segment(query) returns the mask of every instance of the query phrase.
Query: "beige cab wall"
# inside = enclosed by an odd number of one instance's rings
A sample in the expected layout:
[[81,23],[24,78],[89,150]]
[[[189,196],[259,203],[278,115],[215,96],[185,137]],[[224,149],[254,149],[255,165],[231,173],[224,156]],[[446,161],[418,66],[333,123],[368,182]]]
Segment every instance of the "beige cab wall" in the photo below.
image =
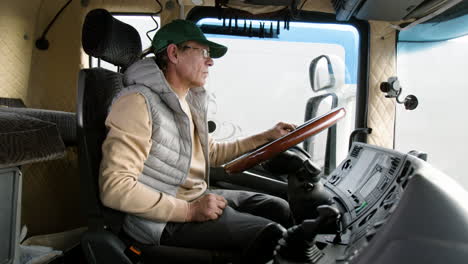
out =
[[369,21],[371,33],[370,42],[370,59],[369,63],[370,67],[369,82],[368,117],[368,127],[372,128],[372,132],[368,139],[368,143],[388,148],[394,148],[395,99],[385,98],[385,94],[380,91],[380,83],[388,80],[389,77],[396,76],[396,31],[389,22],[377,21]]
[[35,30],[35,23],[37,15],[37,11],[41,4],[41,0],[20,1],[14,0],[2,0],[0,3],[0,42],[0,97],[19,98],[25,101],[27,94],[27,89],[29,80],[32,52],[34,42]]

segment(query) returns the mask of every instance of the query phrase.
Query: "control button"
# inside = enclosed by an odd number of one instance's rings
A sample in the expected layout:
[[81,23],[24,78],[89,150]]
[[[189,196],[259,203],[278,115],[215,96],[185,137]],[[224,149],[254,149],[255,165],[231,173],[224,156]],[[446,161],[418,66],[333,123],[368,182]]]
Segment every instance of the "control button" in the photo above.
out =
[[349,158],[342,166],[342,170],[346,170],[350,168],[351,168],[351,161]]
[[351,197],[354,201],[356,204],[360,204],[361,203],[359,198],[354,194],[352,194]]
[[341,177],[337,175],[332,175],[331,177],[330,175],[329,182],[330,183],[332,184],[335,185],[340,181]]

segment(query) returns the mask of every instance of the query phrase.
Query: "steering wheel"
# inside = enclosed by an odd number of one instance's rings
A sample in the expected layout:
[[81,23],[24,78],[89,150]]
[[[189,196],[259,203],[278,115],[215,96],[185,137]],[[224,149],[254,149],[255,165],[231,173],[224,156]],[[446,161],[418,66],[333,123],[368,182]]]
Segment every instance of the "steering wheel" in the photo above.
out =
[[225,171],[230,174],[242,172],[255,166],[256,165],[273,157],[277,154],[286,150],[295,145],[300,143],[309,137],[314,135],[330,127],[347,114],[344,108],[337,108],[319,117],[314,118],[301,125],[291,132],[257,149],[241,156],[226,164],[224,168]]

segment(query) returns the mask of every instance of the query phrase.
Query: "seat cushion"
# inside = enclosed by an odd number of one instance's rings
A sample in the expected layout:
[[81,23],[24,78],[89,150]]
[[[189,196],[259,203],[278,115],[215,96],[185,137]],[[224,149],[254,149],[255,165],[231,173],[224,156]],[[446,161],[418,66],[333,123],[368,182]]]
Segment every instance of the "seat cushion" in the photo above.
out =
[[7,167],[17,166],[34,162],[54,159],[63,157],[65,153],[65,146],[60,136],[57,126],[53,123],[40,120],[26,115],[5,111],[0,111],[0,168]]

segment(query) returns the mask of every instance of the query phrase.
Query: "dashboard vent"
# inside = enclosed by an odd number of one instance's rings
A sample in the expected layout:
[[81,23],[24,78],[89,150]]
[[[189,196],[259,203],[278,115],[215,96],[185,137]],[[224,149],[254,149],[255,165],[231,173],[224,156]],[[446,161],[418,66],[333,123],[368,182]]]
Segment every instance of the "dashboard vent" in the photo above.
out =
[[401,161],[401,159],[397,157],[393,157],[392,159],[391,157],[391,166],[389,170],[390,175],[395,175],[396,170],[397,170],[399,165]]
[[400,183],[403,188],[405,188],[408,182],[409,178],[413,175],[414,172],[414,168],[411,163],[412,162],[406,161],[403,167],[403,169],[400,175],[397,179],[397,182]]
[[351,154],[350,155],[355,158],[357,158],[359,155],[362,149],[362,147],[356,146],[355,146],[351,152]]

